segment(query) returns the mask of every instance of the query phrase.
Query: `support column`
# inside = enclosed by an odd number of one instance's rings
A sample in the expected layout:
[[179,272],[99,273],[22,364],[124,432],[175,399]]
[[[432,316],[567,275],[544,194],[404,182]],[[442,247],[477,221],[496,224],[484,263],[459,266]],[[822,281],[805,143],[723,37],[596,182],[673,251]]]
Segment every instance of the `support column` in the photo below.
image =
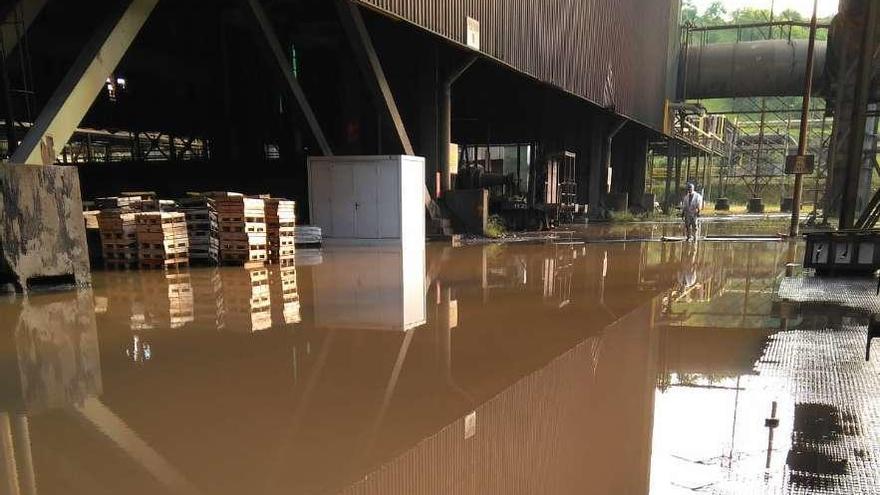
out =
[[605,197],[606,182],[607,176],[606,163],[603,159],[603,150],[605,143],[605,135],[606,133],[604,121],[599,116],[593,116],[589,139],[588,165],[589,169],[589,212],[591,217],[599,216],[602,203]]
[[436,179],[439,172],[439,105],[440,101],[438,55],[436,46],[425,46],[424,50],[429,50],[430,54],[420,60],[421,65],[417,82],[419,113],[417,146],[416,153],[426,158],[425,183],[432,197],[436,198]]
[[0,166],[0,237],[3,241],[0,245],[0,285],[10,282],[18,292],[27,292],[30,286],[43,283],[52,285],[68,283],[88,284],[90,280],[90,271],[79,181],[77,169],[71,167],[8,164]]
[[44,108],[10,160],[11,163],[48,165],[54,162],[103,88],[107,78],[113,72],[157,4],[159,0],[131,0],[111,16],[107,22],[95,33]]
[[630,204],[640,206],[650,211],[654,205],[643,205],[646,188],[646,182],[648,162],[648,139],[640,132],[633,141],[633,148],[631,177],[630,188]]
[[439,149],[438,157],[440,173],[441,193],[450,190],[451,183],[450,168],[450,151],[452,127],[452,88],[454,84],[476,61],[478,57],[474,55],[448,72],[447,76],[442,83],[439,108]]
[[853,227],[860,206],[864,206],[870,191],[863,191],[865,182],[862,178],[863,155],[867,121],[867,109],[876,41],[876,30],[880,8],[871,0],[847,0],[841,4],[841,10],[835,22],[847,26],[836,39],[835,44],[839,66],[831,68],[837,74],[834,92],[836,104],[833,137],[829,159],[830,179],[826,194],[825,207],[825,216],[838,214],[841,228]]

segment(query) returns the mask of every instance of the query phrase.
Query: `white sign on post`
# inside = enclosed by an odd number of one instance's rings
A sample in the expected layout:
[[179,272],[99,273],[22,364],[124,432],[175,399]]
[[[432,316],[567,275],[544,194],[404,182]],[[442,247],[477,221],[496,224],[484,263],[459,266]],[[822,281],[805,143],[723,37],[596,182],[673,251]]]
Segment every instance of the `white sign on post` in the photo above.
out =
[[476,50],[480,50],[480,22],[477,20],[467,16],[467,46],[471,48]]

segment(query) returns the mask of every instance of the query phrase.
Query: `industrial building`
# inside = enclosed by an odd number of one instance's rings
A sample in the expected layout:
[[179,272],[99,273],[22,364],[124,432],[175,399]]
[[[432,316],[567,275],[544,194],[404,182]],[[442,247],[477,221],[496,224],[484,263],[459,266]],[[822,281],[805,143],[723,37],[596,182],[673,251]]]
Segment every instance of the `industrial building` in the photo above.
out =
[[[880,7],[869,0],[842,0],[835,17],[805,21],[770,17],[758,23],[705,25],[682,22],[682,0],[0,0],[0,476],[0,493],[349,494],[529,493],[664,494],[683,489],[719,493],[871,493],[880,483],[878,409],[869,398],[880,389],[870,351],[878,319],[870,275],[880,267],[878,162]],[[679,207],[686,183],[694,184],[705,201],[698,242],[682,242]],[[727,214],[736,201],[751,215]]]

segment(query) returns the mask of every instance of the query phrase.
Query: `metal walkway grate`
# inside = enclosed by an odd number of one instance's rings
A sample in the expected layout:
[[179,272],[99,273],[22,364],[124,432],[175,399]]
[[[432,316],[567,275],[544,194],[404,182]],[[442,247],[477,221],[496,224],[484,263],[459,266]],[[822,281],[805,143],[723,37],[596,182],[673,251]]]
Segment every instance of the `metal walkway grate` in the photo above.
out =
[[880,313],[880,297],[876,296],[876,283],[873,279],[861,278],[836,278],[799,277],[783,279],[778,290],[778,299],[802,303],[828,304],[865,311],[869,313]]

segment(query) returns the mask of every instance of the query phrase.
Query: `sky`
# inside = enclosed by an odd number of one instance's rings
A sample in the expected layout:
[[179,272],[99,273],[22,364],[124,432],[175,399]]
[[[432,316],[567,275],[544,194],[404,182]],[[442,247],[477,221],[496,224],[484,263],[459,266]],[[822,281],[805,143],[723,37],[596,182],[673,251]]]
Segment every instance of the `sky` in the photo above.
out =
[[[768,9],[771,7],[771,3],[774,3],[774,11],[779,12],[788,9],[793,9],[798,11],[808,18],[812,15],[813,2],[809,0],[721,0],[728,12],[741,8],[748,7]],[[819,17],[826,17],[836,13],[838,9],[839,0],[819,0],[818,5],[818,11]],[[697,6],[700,12],[716,0],[691,0],[692,3]]]

